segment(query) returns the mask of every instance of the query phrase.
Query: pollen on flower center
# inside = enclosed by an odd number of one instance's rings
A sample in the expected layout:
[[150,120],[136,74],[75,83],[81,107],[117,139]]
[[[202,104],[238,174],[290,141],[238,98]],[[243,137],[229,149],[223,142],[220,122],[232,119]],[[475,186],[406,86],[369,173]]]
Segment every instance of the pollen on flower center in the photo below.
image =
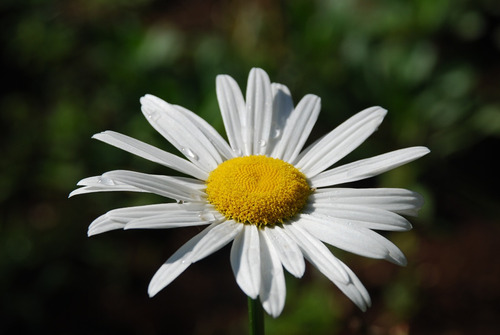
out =
[[311,191],[304,174],[292,165],[281,160],[265,156],[247,156],[233,158],[222,163],[211,172],[207,180],[206,192],[210,203],[227,218],[241,223],[257,225],[259,227],[281,223],[297,214],[304,206]]

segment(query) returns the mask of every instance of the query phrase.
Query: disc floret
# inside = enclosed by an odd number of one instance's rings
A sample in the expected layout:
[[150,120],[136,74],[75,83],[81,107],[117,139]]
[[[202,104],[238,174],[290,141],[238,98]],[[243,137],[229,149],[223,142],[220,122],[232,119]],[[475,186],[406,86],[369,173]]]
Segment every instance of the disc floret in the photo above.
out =
[[242,223],[255,225],[259,227],[281,223],[297,214],[304,206],[311,191],[305,175],[292,165],[279,159],[260,155],[233,158],[222,163],[209,174],[206,191],[210,203],[227,218]]

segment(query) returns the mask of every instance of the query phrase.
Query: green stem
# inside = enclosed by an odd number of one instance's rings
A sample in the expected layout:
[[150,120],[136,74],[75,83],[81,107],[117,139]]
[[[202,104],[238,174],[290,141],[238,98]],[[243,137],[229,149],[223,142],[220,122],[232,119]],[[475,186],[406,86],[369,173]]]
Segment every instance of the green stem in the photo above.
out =
[[262,306],[259,300],[248,297],[248,301],[249,323],[249,335],[265,335],[264,328],[264,314]]

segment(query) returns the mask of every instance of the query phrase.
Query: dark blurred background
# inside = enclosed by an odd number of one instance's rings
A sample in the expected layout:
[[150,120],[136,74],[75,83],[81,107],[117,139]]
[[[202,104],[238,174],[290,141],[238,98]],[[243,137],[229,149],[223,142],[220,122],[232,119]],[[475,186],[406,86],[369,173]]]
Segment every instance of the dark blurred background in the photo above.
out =
[[172,1],[136,0],[1,0],[0,5],[1,80],[0,231],[0,334],[246,334],[246,298],[236,285],[230,268],[228,247],[194,265],[152,300],[146,294],[148,282],[159,266],[200,228],[156,231],[115,231],[87,239],[86,227],[96,217],[114,208],[164,201],[156,197],[137,194],[113,193],[66,197],[80,179],[116,168],[167,174],[171,171],[91,139],[92,134],[109,129],[124,133],[170,151],[174,149],[143,120],[138,99],[147,92],[194,111],[224,132],[215,94],[215,76],[220,73],[231,74],[244,89],[250,67],[263,67],[274,81],[288,85],[296,102],[308,92],[322,97],[322,113],[311,137],[317,138],[363,108],[379,104],[390,111],[379,131],[344,161],[349,161],[409,146],[426,145],[432,150],[430,155],[369,181],[369,186],[409,188],[421,192],[427,201],[411,232],[388,234],[406,254],[410,264],[404,268],[335,251],[359,276],[372,295],[373,307],[363,314],[316,270],[309,266],[304,279],[287,278],[287,304],[279,319],[266,318],[267,334],[495,334],[500,327],[499,206],[500,64],[500,3],[495,0],[278,1],[198,0]]

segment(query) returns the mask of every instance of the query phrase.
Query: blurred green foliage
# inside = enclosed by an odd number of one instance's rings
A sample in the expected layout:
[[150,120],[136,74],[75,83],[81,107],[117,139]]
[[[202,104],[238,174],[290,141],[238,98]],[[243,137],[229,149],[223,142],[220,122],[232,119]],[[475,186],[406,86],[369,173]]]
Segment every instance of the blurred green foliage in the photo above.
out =
[[[371,292],[375,306],[367,314],[360,314],[338,291],[310,268],[304,280],[289,279],[287,305],[282,318],[266,320],[269,334],[327,334],[405,330],[407,326],[425,330],[424,310],[432,300],[421,291],[434,263],[423,263],[421,250],[428,239],[453,237],[461,225],[490,221],[498,215],[497,170],[492,160],[498,149],[500,130],[500,4],[495,0],[329,1],[325,0],[271,1],[188,0],[184,1],[122,0],[5,0],[0,3],[2,88],[1,95],[0,255],[1,333],[119,334],[238,334],[246,327],[245,300],[231,276],[226,252],[213,256],[186,272],[157,298],[149,300],[146,295],[147,281],[159,265],[193,232],[115,232],[87,240],[84,231],[93,218],[113,208],[162,200],[130,194],[108,194],[65,199],[80,178],[119,168],[158,173],[172,172],[90,139],[93,134],[110,128],[168,150],[174,150],[141,117],[138,99],[147,92],[194,111],[224,132],[215,94],[215,75],[229,73],[244,87],[250,67],[263,67],[274,81],[288,85],[296,102],[308,92],[322,97],[322,113],[312,136],[317,138],[359,110],[377,104],[390,110],[380,131],[349,157],[349,161],[407,146],[426,145],[432,150],[432,155],[379,177],[372,185],[413,188],[423,193],[428,201],[412,233],[393,236],[411,261],[406,270],[344,254]],[[491,295],[498,298],[498,288]]]

